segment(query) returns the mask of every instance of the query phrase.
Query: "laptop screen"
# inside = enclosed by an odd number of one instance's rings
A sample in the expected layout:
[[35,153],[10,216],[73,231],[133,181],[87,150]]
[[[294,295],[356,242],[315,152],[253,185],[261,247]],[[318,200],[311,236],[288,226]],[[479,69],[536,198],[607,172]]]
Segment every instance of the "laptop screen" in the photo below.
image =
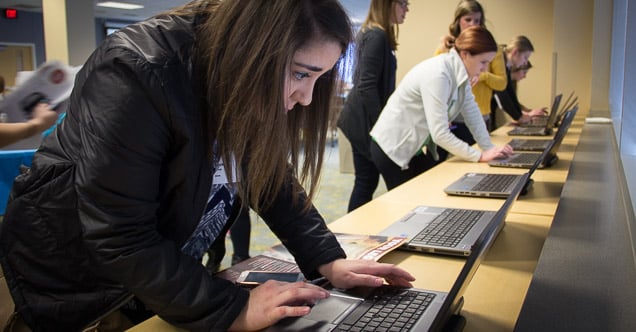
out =
[[544,156],[545,161],[544,159],[543,163],[548,163],[548,158],[552,158],[557,153],[569,127],[570,126],[577,111],[579,107],[574,107],[573,109],[568,111],[564,114],[564,118],[562,123],[554,138],[554,142],[549,149],[550,150],[548,154]]
[[555,125],[555,121],[557,117],[558,111],[559,106],[563,95],[562,94],[558,94],[554,99],[550,110],[550,114],[546,125],[547,128],[551,128]]
[[449,292],[448,296],[441,309],[441,314],[437,316],[430,331],[438,331],[443,330],[444,325],[449,321],[451,316],[457,311],[463,301],[462,297],[471,281],[485,255],[492,244],[500,229],[503,225],[513,203],[517,199],[529,178],[529,174],[527,171],[508,197],[492,219],[490,223],[478,239],[470,255],[467,259],[456,281]]

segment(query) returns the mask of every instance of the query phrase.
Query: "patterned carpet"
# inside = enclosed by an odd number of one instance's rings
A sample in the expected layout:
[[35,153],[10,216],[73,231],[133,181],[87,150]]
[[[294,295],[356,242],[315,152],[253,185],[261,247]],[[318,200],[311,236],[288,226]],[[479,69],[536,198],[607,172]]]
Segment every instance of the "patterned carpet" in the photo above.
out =
[[[353,185],[354,175],[350,173],[344,173],[340,172],[340,168],[338,146],[338,141],[334,140],[333,144],[328,144],[325,153],[324,163],[319,190],[315,199],[314,204],[328,223],[336,220],[347,213],[347,209],[349,198]],[[252,211],[251,215],[252,229],[251,240],[250,255],[255,256],[266,250],[273,245],[279,242],[277,238],[273,235],[262,219],[259,219]],[[228,236],[226,243],[227,253],[222,262],[221,269],[230,266],[231,256],[233,251],[231,241]],[[387,191],[381,179],[380,184],[376,191],[375,197]]]

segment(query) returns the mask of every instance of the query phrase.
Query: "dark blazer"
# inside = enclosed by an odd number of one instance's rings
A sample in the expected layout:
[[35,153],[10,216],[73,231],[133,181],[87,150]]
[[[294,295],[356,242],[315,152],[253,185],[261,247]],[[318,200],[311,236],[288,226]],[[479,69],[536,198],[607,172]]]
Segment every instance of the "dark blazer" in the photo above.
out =
[[[507,84],[504,90],[500,91],[494,91],[493,97],[491,104],[491,110],[494,111],[498,106],[494,98],[496,94],[500,101],[504,111],[510,115],[514,120],[519,120],[522,116],[522,110],[521,105],[518,99],[516,89],[516,82],[511,79],[511,70],[506,65]],[[507,61],[504,53],[504,59]]]
[[353,80],[353,87],[348,95],[338,122],[338,126],[342,131],[355,149],[370,158],[369,147],[371,139],[369,133],[392,92],[395,90],[396,58],[390,46],[388,37],[385,31],[379,28],[373,28],[360,33],[357,39],[357,64]]
[[[212,165],[208,133],[216,130],[207,127],[200,98],[202,87],[196,83],[191,54],[197,22],[193,17],[160,17],[132,25],[112,35],[94,52],[78,74],[65,120],[46,138],[34,157],[31,169],[15,181],[0,232],[0,261],[19,315],[34,330],[74,331],[110,312],[135,296],[162,318],[187,330],[226,331],[246,304],[248,292],[225,280],[210,276],[200,261],[182,253],[181,249],[201,220],[212,182]],[[287,184],[261,216],[272,230],[298,259],[299,266],[308,278],[318,277],[317,267],[346,255],[316,210],[301,212],[307,196],[291,189],[294,178],[290,176]],[[222,234],[213,247],[222,256],[224,250]],[[293,205],[294,195],[300,205]]]

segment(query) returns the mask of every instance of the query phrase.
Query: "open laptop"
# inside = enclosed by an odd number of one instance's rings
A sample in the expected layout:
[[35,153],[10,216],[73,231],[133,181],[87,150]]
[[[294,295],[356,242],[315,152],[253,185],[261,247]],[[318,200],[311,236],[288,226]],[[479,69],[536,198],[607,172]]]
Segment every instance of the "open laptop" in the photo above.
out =
[[[463,296],[478,268],[504,223],[508,212],[516,197],[511,196],[492,217],[474,243],[472,252],[467,258],[463,267],[449,292],[444,292],[414,288],[399,288],[387,285],[376,288],[361,287],[349,290],[330,289],[331,296],[315,304],[308,315],[301,317],[284,319],[265,331],[365,331],[369,330],[386,331],[460,331],[465,324],[465,319],[459,315],[463,302]],[[375,329],[368,329],[363,325],[367,323],[374,324]]]
[[518,126],[508,132],[508,135],[513,136],[547,136],[552,135],[555,122],[558,112],[558,108],[563,94],[558,94],[554,99],[550,114],[546,121],[544,125],[539,127],[534,126],[530,127],[526,127]]
[[558,159],[557,153],[571,123],[578,109],[578,105],[565,113],[562,126],[560,126],[553,140],[553,144],[547,149],[548,153],[541,154],[534,152],[521,152],[513,154],[511,157],[504,159],[496,159],[488,162],[489,166],[502,167],[530,168],[535,164],[537,159],[542,159],[538,167],[539,168],[549,167],[556,163]]
[[543,116],[535,116],[531,118],[529,122],[519,124],[520,127],[546,127],[550,120],[554,123],[556,119],[559,112],[559,106],[561,102],[563,95],[559,94],[554,97],[552,105],[550,109],[550,114]]
[[[543,151],[549,147],[553,139],[513,139],[507,143],[516,151],[532,151],[539,152]],[[559,123],[559,131],[562,130],[564,131],[563,135],[565,135],[571,124],[571,117],[569,122],[564,120],[566,119],[562,116],[567,112],[563,112],[562,114],[560,113],[557,120]],[[571,103],[567,103],[569,108],[575,105]],[[577,97],[572,101],[576,102]],[[558,130],[556,134],[559,134]]]
[[[396,221],[379,233],[379,235],[404,237],[408,239],[398,249],[427,253],[460,256],[466,256],[470,255],[476,242],[495,215],[497,211],[492,211],[424,206],[418,206],[405,216]],[[519,180],[501,209],[509,208],[521,192],[529,178],[529,174],[525,173]]]
[[556,127],[560,126],[563,122],[563,118],[566,111],[570,109],[575,105],[578,104],[578,96],[576,96],[572,99],[568,98],[566,101],[564,105],[565,105],[560,111],[555,120],[555,127]]
[[[501,198],[506,198],[513,193],[519,182],[523,180],[524,176],[519,174],[504,174],[482,173],[467,173],[444,189],[445,193],[449,195],[476,197]],[[540,166],[541,162],[549,152],[550,149],[544,149],[533,165],[527,173],[528,177],[524,185],[520,194],[523,196],[534,181],[530,178],[536,169]],[[548,140],[548,146],[554,144],[554,140]]]
[[513,139],[507,143],[512,147],[514,151],[529,151],[540,152],[546,150],[550,146],[554,139]]

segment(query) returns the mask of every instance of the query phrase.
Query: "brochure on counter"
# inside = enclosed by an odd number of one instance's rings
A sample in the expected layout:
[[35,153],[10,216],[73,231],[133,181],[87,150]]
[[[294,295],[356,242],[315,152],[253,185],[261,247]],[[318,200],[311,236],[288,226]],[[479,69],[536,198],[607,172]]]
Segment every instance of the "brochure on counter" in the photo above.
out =
[[[369,235],[338,233],[334,233],[338,241],[347,255],[348,259],[357,259],[378,261],[382,257],[389,252],[397,248],[405,242],[407,238],[401,237],[393,237],[377,235]],[[252,257],[215,274],[217,276],[235,282],[241,272],[250,270],[255,271],[286,272],[298,272],[300,271],[292,255],[281,243],[272,247],[260,255]]]

